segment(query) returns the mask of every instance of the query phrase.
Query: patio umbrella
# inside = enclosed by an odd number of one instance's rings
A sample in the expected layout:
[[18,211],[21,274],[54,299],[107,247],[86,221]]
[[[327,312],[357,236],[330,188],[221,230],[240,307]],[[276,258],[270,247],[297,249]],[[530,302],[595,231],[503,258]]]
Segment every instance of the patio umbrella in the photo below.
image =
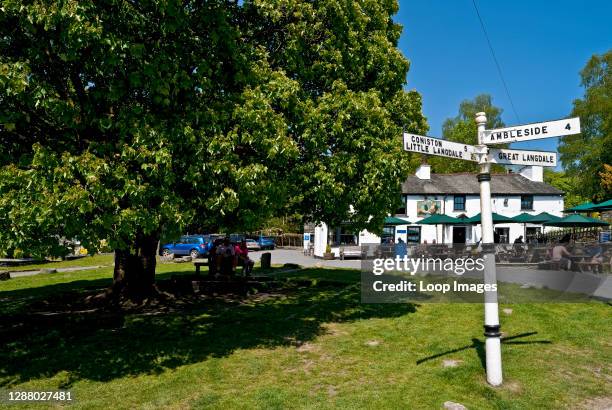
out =
[[[434,214],[416,223],[421,224],[432,225],[436,225],[436,240],[437,238],[437,225],[449,225],[460,224],[459,219],[447,215],[441,214]],[[444,229],[443,232],[443,238],[442,243],[444,243]]]
[[591,212],[594,205],[595,206],[596,205],[591,202],[588,202],[581,204],[563,211],[564,213],[573,212]]
[[537,221],[538,218],[534,215],[533,215],[526,213],[522,213],[518,215],[511,218],[514,221],[518,223],[522,223],[524,226],[524,233],[525,243],[527,239],[526,230],[526,224],[529,223],[540,223],[545,221]]
[[[493,224],[494,223],[513,223],[515,222],[512,218],[506,217],[502,215],[496,213],[492,213]],[[467,219],[468,223],[475,224],[480,224],[481,222],[481,214],[479,213]]]
[[597,204],[593,204],[592,209],[592,211],[605,211],[612,210],[612,199],[610,199],[608,200]]
[[590,227],[607,226],[610,224],[605,221],[593,218],[588,217],[578,214],[572,214],[565,217],[559,219],[555,221],[545,222],[544,226],[565,227]]
[[534,219],[531,221],[534,223],[541,223],[554,222],[559,220],[563,218],[548,213],[546,212],[542,212],[534,216]]
[[556,221],[546,222],[543,224],[547,226],[564,227],[572,227],[572,234],[575,235],[575,227],[589,227],[608,226],[610,223],[597,219],[588,217],[578,214],[571,214],[567,216]]
[[399,225],[407,225],[412,223],[410,221],[395,217],[386,217],[384,221],[384,225],[396,226]]

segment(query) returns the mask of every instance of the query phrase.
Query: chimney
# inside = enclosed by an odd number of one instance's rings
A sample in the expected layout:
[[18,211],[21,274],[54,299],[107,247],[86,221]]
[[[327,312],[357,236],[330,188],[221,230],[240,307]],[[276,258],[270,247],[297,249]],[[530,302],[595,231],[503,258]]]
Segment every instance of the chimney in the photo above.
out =
[[527,166],[520,169],[520,175],[532,181],[539,182],[543,182],[543,167],[541,166]]
[[431,170],[431,166],[427,164],[421,164],[417,169],[415,175],[420,179],[426,180],[430,180]]

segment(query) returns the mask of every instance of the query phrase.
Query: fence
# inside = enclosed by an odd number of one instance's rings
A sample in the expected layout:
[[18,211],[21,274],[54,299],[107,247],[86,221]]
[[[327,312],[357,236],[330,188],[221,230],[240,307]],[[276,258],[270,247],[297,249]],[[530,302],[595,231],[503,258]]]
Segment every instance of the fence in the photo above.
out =
[[276,246],[281,247],[303,248],[303,234],[297,233],[286,233],[284,234],[277,235],[273,237],[275,242]]
[[599,241],[599,236],[602,231],[602,228],[596,227],[590,228],[564,228],[536,236],[538,242],[542,243],[557,242],[566,237],[571,238],[575,241],[586,242],[594,242]]

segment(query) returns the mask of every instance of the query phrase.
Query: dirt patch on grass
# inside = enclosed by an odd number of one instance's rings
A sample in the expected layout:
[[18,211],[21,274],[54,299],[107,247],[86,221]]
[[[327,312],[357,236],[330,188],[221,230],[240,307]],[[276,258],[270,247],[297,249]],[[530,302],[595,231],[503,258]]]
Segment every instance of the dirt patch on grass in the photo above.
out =
[[319,348],[317,345],[310,343],[307,342],[300,345],[296,348],[296,351],[301,353],[308,352],[315,352],[319,350]]
[[348,334],[349,333],[340,329],[340,325],[336,323],[327,323],[322,326],[325,330],[326,334],[330,335],[331,336],[347,336]]
[[503,383],[502,388],[513,393],[517,394],[521,394],[523,391],[522,385],[519,382],[515,381],[507,381]]
[[582,403],[578,407],[579,409],[600,410],[612,410],[612,396],[607,396],[605,397],[600,397],[588,399]]

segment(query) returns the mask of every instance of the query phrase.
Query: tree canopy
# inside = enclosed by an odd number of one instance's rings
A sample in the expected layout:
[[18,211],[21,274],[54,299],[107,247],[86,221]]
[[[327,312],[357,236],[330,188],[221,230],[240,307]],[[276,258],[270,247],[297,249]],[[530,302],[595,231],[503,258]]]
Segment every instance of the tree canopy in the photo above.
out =
[[277,214],[301,213],[309,220],[334,223],[349,220],[358,228],[379,229],[385,214],[394,210],[400,184],[410,168],[410,156],[401,151],[401,128],[423,134],[427,129],[418,92],[404,90],[409,63],[396,47],[402,28],[391,19],[399,7],[395,0],[334,1],[270,0],[235,1],[121,0],[1,1],[0,27],[0,247],[4,250],[17,247],[39,256],[59,253],[58,238],[77,238],[93,252],[104,238],[116,251],[115,283],[125,283],[129,270],[147,272],[132,282],[151,282],[155,266],[152,248],[161,232],[177,233],[188,224],[246,230]]
[[601,55],[593,55],[581,72],[581,83],[585,90],[583,98],[575,100],[572,115],[581,117],[581,134],[562,137],[559,147],[560,157],[567,174],[576,180],[573,192],[577,194],[593,200],[605,200],[612,197],[612,191],[607,183],[609,172],[604,165],[612,165],[612,49]]
[[[503,110],[493,105],[492,98],[489,94],[481,94],[470,100],[465,100],[460,103],[458,115],[455,117],[446,119],[443,124],[443,133],[442,137],[447,140],[472,145],[478,145],[477,132],[477,125],[475,122],[475,114],[479,112],[486,112],[487,120],[486,128],[499,128],[504,126],[501,116]],[[435,172],[442,173],[465,172],[478,172],[479,166],[474,162],[444,158],[431,158],[430,161]],[[496,170],[501,167],[495,167]]]

